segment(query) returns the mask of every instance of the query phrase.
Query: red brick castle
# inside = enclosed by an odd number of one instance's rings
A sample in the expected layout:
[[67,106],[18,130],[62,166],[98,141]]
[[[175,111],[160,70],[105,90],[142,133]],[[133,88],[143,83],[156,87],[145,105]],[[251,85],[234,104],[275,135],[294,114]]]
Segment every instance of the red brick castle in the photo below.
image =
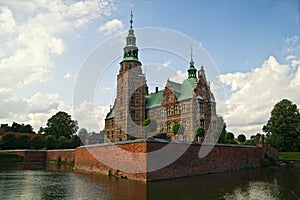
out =
[[[168,139],[174,139],[192,141],[194,140],[194,131],[196,127],[201,126],[205,129],[206,134],[216,129],[216,104],[214,96],[210,89],[210,85],[206,78],[205,72],[203,66],[197,71],[191,53],[191,58],[187,72],[189,77],[181,83],[172,82],[168,79],[164,89],[159,91],[157,87],[154,93],[149,94],[145,76],[142,72],[142,64],[138,57],[138,53],[139,49],[136,45],[136,39],[132,25],[133,21],[131,16],[130,27],[126,40],[126,45],[123,49],[124,53],[123,58],[120,64],[119,74],[117,76],[117,87],[116,98],[113,106],[110,110],[105,119],[105,124],[104,133],[111,142],[131,140],[139,138],[154,137]],[[142,127],[143,121],[149,118],[154,119],[157,125],[157,130],[149,135],[147,135]],[[179,123],[182,127],[181,132],[175,135],[172,131],[172,128],[175,123]]]

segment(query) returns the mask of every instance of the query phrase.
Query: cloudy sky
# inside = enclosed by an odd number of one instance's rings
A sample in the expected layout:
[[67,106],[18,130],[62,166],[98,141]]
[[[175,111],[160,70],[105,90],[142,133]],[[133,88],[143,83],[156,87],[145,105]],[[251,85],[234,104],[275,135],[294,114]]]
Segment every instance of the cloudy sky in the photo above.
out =
[[[201,60],[201,56],[195,58],[196,66],[204,65],[208,72],[212,68],[217,68],[218,73],[213,73],[207,78],[221,81],[225,89],[225,95],[217,95],[219,103],[218,110],[225,118],[228,129],[237,135],[243,133],[249,136],[259,132],[270,116],[270,112],[275,103],[284,98],[290,99],[300,107],[300,5],[298,0],[278,0],[236,1],[232,0],[218,1],[172,1],[102,0],[0,0],[0,123],[29,123],[38,131],[39,127],[45,126],[47,119],[60,110],[73,114],[80,126],[92,131],[98,131],[103,128],[103,119],[113,101],[115,90],[115,79],[125,40],[124,33],[129,27],[130,9],[134,14],[134,28],[139,29],[146,27],[156,27],[177,32],[197,42],[211,58],[212,62]],[[111,40],[119,42],[112,51],[115,58],[106,69],[104,76],[99,75],[98,80],[85,79],[86,83],[97,82],[93,98],[85,98],[84,89],[79,92],[80,100],[74,104],[74,93],[76,93],[76,84],[84,66],[98,47]],[[162,52],[140,51],[140,57],[143,64],[147,63],[147,70],[159,66],[172,68],[173,72],[164,76],[179,81],[185,78],[188,65],[189,48],[184,46],[184,59]],[[137,34],[137,44],[148,39],[152,42],[146,34]],[[94,59],[100,69],[104,68],[101,56]],[[158,34],[154,40],[162,41]]]

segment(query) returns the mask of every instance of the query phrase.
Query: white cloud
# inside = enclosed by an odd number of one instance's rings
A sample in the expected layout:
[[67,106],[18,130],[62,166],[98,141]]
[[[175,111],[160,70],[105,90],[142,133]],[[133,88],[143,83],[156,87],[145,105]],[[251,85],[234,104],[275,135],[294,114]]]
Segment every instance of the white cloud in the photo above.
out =
[[294,67],[296,67],[300,65],[300,60],[292,60],[291,62],[291,66]]
[[67,79],[71,78],[72,74],[69,72],[65,74],[64,77],[66,79]]
[[15,29],[16,24],[14,19],[13,14],[7,7],[0,7],[0,31],[1,29],[0,35],[9,34],[7,33],[12,33],[16,30]]
[[104,128],[104,122],[106,115],[109,111],[109,107],[103,106],[95,106],[92,102],[88,101],[84,101],[79,105],[75,107],[73,105],[73,109],[72,112],[74,117],[78,120],[78,124],[80,128],[85,128],[91,132],[93,131],[98,132]]
[[219,76],[220,81],[231,88],[231,94],[225,104],[225,118],[229,129],[238,135],[241,133],[245,133],[248,137],[258,132],[262,132],[261,128],[268,120],[272,109],[275,104],[284,98],[288,98],[298,105],[300,105],[300,96],[298,95],[300,86],[300,67],[294,73],[294,66],[281,64],[271,55],[263,64],[250,72],[246,73],[236,73],[224,74]]
[[161,65],[164,67],[170,67],[171,61],[172,60],[168,60],[166,61]]
[[176,70],[176,75],[168,78],[170,79],[170,80],[178,83],[182,83],[187,77],[186,76],[186,72],[182,72],[181,70],[177,71]]
[[[21,1],[15,0],[4,0],[0,2],[0,34],[1,38],[0,55],[0,123],[10,123],[13,121],[32,124],[37,131],[40,126],[44,126],[47,119],[60,110],[71,112],[71,106],[66,104],[57,93],[48,93],[29,90],[33,87],[47,81],[55,76],[55,59],[65,53],[67,46],[65,39],[69,34],[85,27],[91,22],[104,16],[110,16],[115,9],[115,5],[109,0],[70,0],[66,1],[56,0],[25,0]],[[64,78],[69,78],[73,75],[67,73]],[[82,120],[90,120],[82,116]]]
[[293,55],[288,55],[290,56],[285,56],[287,57],[284,59],[289,60],[297,59],[297,57]]
[[108,35],[116,33],[122,31],[124,27],[124,25],[121,20],[117,19],[113,19],[113,20],[107,22],[103,25],[98,28],[98,31],[103,32],[104,32],[104,34]]
[[296,35],[286,38],[285,42],[284,40],[284,45],[283,50],[290,52],[293,51],[298,48],[300,44],[299,43],[299,37]]

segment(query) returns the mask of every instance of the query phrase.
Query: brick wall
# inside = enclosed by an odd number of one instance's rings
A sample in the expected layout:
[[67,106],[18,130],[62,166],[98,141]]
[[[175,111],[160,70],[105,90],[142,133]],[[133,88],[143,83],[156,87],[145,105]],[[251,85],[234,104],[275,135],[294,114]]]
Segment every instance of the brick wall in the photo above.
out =
[[4,150],[0,151],[0,153],[7,154],[12,154],[24,157],[24,161],[27,162],[39,162],[52,161],[56,161],[57,157],[61,156],[61,161],[64,161],[68,162],[73,160],[74,162],[75,156],[75,151],[74,149],[70,149],[68,150],[23,150]]
[[[146,142],[144,141],[138,142],[134,141],[129,143],[125,142],[116,143],[115,145],[105,144],[87,146],[76,148],[75,153],[75,169],[81,171],[94,172],[99,173],[132,179],[139,180],[146,180],[146,173],[127,173],[128,169],[134,169],[138,171],[146,171],[146,154],[144,154],[146,151]],[[110,167],[120,164],[122,165],[118,168]],[[123,151],[132,152],[136,154],[127,154]],[[102,162],[105,161],[105,164]]]
[[[208,173],[214,173],[219,172],[232,171],[246,168],[251,167],[256,167],[260,166],[261,159],[264,157],[264,149],[260,148],[247,146],[227,145],[215,145],[208,155],[203,158],[199,159],[199,151],[202,145],[198,144],[194,144],[189,146],[187,150],[181,157],[174,162],[167,166],[159,170],[147,173],[147,181],[166,179],[172,178],[189,176]],[[147,149],[151,150],[159,148],[164,145],[163,144],[152,142],[147,144]],[[187,147],[182,147],[186,144],[172,144],[178,147],[174,148],[187,148]],[[156,160],[146,160],[151,163],[146,163],[149,165]]]
[[73,149],[68,149],[62,150],[62,149],[60,150],[48,150],[47,153],[46,157],[46,161],[56,161],[56,160],[59,156],[61,159],[61,161],[66,162],[70,162],[75,160],[75,150]]
[[[152,164],[156,162],[161,162],[160,158],[154,159],[142,153],[155,151],[163,147],[168,143],[162,142],[158,142],[154,140],[137,140],[139,141],[125,142],[121,142],[114,145],[106,145],[88,146],[77,148],[75,151],[75,166],[77,170],[107,174],[113,174],[116,176],[121,176],[136,180],[149,181],[172,178],[196,175],[201,174],[219,172],[230,171],[253,167],[258,167],[267,149],[251,146],[227,145],[218,145],[214,146],[211,152],[205,157],[201,159],[199,157],[199,151],[202,145],[198,144],[194,144],[190,145],[185,153],[178,159],[170,165],[158,170],[146,173],[130,173],[126,172],[126,169],[140,169],[146,171],[146,166],[149,170]],[[119,163],[124,166],[125,170],[121,168],[117,169],[106,166],[108,162],[109,166]],[[185,144],[175,143],[171,148],[178,149],[186,148]],[[115,149],[116,147],[130,152],[141,153],[141,154],[130,155]],[[170,152],[170,156],[172,156],[172,152]],[[272,153],[274,154],[276,150]]]
[[24,157],[24,161],[27,162],[44,162],[46,157],[46,152],[48,151],[40,150],[2,150],[0,153],[5,154],[12,154]]

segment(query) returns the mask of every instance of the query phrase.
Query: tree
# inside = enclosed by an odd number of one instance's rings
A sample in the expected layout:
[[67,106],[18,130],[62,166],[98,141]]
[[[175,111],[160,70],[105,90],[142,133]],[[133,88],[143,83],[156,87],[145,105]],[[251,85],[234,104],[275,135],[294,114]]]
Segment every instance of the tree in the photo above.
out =
[[215,139],[218,140],[218,143],[226,143],[225,137],[226,131],[226,122],[225,124],[224,120],[222,116],[217,116],[217,120],[216,122],[217,126],[216,130],[214,130],[212,134]]
[[31,148],[34,149],[41,149],[45,147],[44,138],[40,135],[36,135],[32,137],[30,142],[31,144]]
[[55,136],[53,135],[48,135],[44,137],[45,141],[45,146],[48,150],[57,148],[57,140]]
[[271,116],[268,121],[266,125],[263,126],[263,130],[267,135],[267,140],[271,145],[275,147],[280,151],[300,151],[300,134],[299,130],[300,126],[300,114],[296,104],[294,104],[289,100],[283,99],[275,105],[271,112]]
[[225,138],[227,142],[230,141],[234,140],[234,134],[232,132],[228,132],[225,134]]
[[205,131],[203,127],[202,126],[198,126],[198,128],[197,126],[194,132],[195,137],[198,138],[203,138],[205,134]]
[[172,128],[172,133],[173,131],[174,135],[181,134],[183,134],[184,130],[184,129],[183,125],[182,127],[180,123],[176,122],[175,122]]
[[80,146],[83,145],[83,144],[79,136],[75,135],[73,135],[71,139],[70,138],[68,148],[72,149],[76,149],[75,148]]
[[11,127],[7,124],[2,124],[0,125],[0,129],[5,130],[7,132],[17,132],[28,133],[32,133],[33,131],[33,129],[31,125],[27,124],[28,125],[23,124],[19,124],[15,122],[13,122]]
[[144,120],[142,126],[144,127],[146,136],[146,138],[148,134],[153,132],[157,130],[157,124],[156,120],[150,118],[146,118],[148,119]]
[[0,144],[2,149],[15,149],[17,148],[16,143],[17,143],[17,139],[14,133],[7,133],[2,136]]
[[68,139],[64,136],[59,136],[58,141],[57,139],[58,143],[58,148],[60,149],[64,149],[68,148],[69,144],[68,143]]
[[244,143],[246,140],[246,136],[243,134],[239,134],[241,135],[238,135],[237,139],[240,143]]
[[29,149],[30,147],[30,136],[25,134],[21,134],[18,138],[17,136],[17,147],[21,149]]
[[63,136],[70,139],[73,134],[76,133],[76,132],[78,128],[78,124],[76,120],[72,120],[70,115],[65,112],[61,111],[59,111],[49,119],[48,119],[47,123],[47,127],[43,128],[40,128],[40,131],[44,132],[47,135],[53,135],[57,137],[55,138],[59,138],[61,136]]

